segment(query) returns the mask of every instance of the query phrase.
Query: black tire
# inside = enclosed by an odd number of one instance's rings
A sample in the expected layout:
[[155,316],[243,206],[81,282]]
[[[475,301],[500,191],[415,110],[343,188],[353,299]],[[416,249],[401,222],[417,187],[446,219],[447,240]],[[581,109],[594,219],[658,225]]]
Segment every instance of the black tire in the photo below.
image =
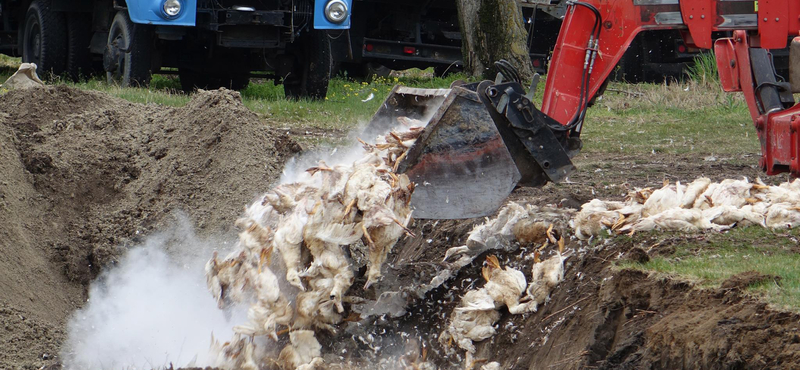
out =
[[463,72],[463,67],[456,65],[450,65],[444,66],[440,65],[434,67],[434,76],[442,78],[446,77],[452,74],[459,73]]
[[377,78],[382,77],[387,77],[391,74],[392,70],[389,68],[381,64],[371,62],[364,65],[364,79],[369,82]]
[[199,72],[186,68],[179,68],[179,78],[183,91],[187,93],[193,92],[197,89],[217,89],[221,87],[233,90],[244,90],[249,84],[249,72],[240,72],[234,75],[229,75],[215,76],[210,73],[205,73]]
[[66,66],[67,42],[67,30],[65,17],[63,13],[56,12],[51,10],[49,0],[34,0],[29,7],[22,28],[22,61],[28,63],[36,63],[40,75],[46,78],[64,73]]
[[314,100],[318,100],[326,98],[332,67],[332,58],[330,42],[326,32],[321,30],[312,30],[294,42],[294,47],[290,50],[294,57],[293,71],[284,78],[283,84],[286,97],[292,99],[306,98]]
[[84,13],[70,13],[67,17],[67,50],[66,71],[68,75],[72,80],[77,82],[82,77],[90,77],[93,71],[92,64],[92,56],[89,50],[92,34],[92,19],[90,14]]
[[209,82],[208,79],[198,72],[190,69],[181,67],[178,72],[180,84],[183,91],[188,94],[194,92],[197,88],[201,88],[206,89]]
[[150,28],[144,25],[137,25],[131,21],[126,11],[122,10],[116,13],[109,29],[107,43],[103,58],[108,82],[122,87],[145,86],[149,84],[151,76],[151,59],[152,33]]
[[623,55],[614,71],[612,73],[612,77],[614,81],[633,83],[640,83],[645,81],[644,69],[645,59],[645,54],[643,49],[641,40],[642,34],[640,34],[632,41],[628,49]]

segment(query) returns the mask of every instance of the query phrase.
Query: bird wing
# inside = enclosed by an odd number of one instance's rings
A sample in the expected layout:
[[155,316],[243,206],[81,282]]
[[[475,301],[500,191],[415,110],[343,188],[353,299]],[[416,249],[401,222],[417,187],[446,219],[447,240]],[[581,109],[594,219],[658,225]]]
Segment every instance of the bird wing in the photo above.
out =
[[484,288],[467,292],[462,299],[461,306],[455,309],[458,311],[466,312],[471,311],[495,310],[495,304],[493,299]]

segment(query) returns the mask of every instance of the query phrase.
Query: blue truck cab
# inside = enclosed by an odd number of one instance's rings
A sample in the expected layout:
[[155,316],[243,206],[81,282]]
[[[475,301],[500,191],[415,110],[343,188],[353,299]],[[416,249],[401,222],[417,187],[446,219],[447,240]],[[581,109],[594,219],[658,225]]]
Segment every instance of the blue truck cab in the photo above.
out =
[[[196,25],[197,5],[197,0],[148,0],[134,1],[127,1],[129,17],[133,22],[139,24],[185,26],[192,27]],[[352,4],[352,0],[314,0],[313,23],[314,29],[323,29],[327,30],[348,29],[350,25],[350,11]]]
[[147,85],[153,73],[178,73],[183,89],[226,87],[236,89],[246,88],[251,76],[270,78],[283,85],[287,97],[320,99],[325,97],[332,63],[331,32],[341,32],[350,29],[353,0],[0,0],[0,52],[22,56],[23,62],[36,62],[42,74],[68,75],[73,78],[104,71],[110,83],[126,86]]

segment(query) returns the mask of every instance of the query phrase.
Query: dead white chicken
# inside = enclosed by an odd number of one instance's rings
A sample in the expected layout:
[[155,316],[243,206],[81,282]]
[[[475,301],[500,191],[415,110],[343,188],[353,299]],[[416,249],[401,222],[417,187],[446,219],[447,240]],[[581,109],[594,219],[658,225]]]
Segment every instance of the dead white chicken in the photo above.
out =
[[242,229],[239,235],[240,244],[247,250],[250,255],[260,255],[263,250],[271,248],[272,233],[269,227],[265,228],[253,219],[247,218],[241,218],[236,221],[236,226]]
[[576,237],[581,240],[585,240],[597,235],[606,230],[617,231],[625,226],[636,222],[641,218],[642,210],[644,206],[641,202],[646,202],[650,194],[648,189],[643,189],[629,193],[627,202],[611,201],[603,201],[595,199],[582,205],[581,210],[570,223],[575,232]]
[[697,198],[694,204],[694,208],[699,209],[706,209],[718,206],[730,205],[739,208],[754,200],[752,190],[761,186],[751,183],[745,179],[739,180],[727,179],[717,183],[710,184],[702,195]]
[[207,281],[207,286],[212,296],[218,304],[218,306],[222,307],[222,299],[223,289],[218,275],[221,268],[219,264],[218,255],[217,251],[214,251],[210,260],[205,265],[205,274]]
[[321,346],[314,336],[314,332],[310,330],[297,330],[289,332],[290,343],[285,346],[278,356],[278,363],[281,369],[286,370],[304,369],[309,370],[321,367],[323,363],[321,356]]
[[496,256],[492,255],[486,258],[486,264],[482,270],[482,274],[487,283],[483,288],[494,299],[495,310],[504,306],[508,307],[509,312],[513,314],[520,314],[526,312],[527,307],[519,302],[521,296],[527,286],[527,282],[523,273],[520,271],[510,267],[501,268],[500,264]]
[[702,177],[697,179],[688,185],[685,190],[682,198],[680,202],[680,208],[692,208],[699,197],[704,193],[711,183],[710,178]]
[[273,340],[277,340],[276,330],[278,325],[288,326],[292,323],[294,312],[288,300],[280,290],[278,279],[267,266],[259,267],[260,271],[250,271],[256,295],[256,302],[249,307],[248,314],[249,323],[245,325],[241,325],[234,327],[234,331],[245,335],[254,336],[269,335]]
[[494,307],[494,299],[487,293],[485,289],[469,290],[463,297],[459,306],[454,311],[446,329],[439,335],[439,342],[448,349],[454,343],[462,349],[470,353],[474,353],[475,349],[473,342],[478,342],[487,339],[494,335],[496,331],[492,325],[500,319],[500,314]]
[[766,214],[766,218],[765,222],[767,227],[774,228],[793,228],[800,225],[800,207],[794,204],[786,203],[777,203],[779,204],[774,204],[769,207]]
[[530,300],[524,304],[526,310],[532,312],[536,312],[539,306],[549,301],[550,294],[555,287],[564,279],[564,261],[566,258],[563,254],[565,243],[563,238],[558,241],[558,253],[545,261],[539,261],[539,251],[534,251],[534,262],[531,273],[531,280],[526,290],[526,296],[523,300]]
[[598,211],[594,211],[590,209],[582,209],[576,216],[571,223],[577,238],[581,240],[586,240],[596,235],[600,235],[602,231],[612,229],[614,225],[624,217],[620,212],[606,210]]
[[756,193],[755,197],[771,204],[786,203],[800,205],[800,179],[797,179],[792,182],[786,182],[776,186],[770,186],[766,185],[759,179],[755,185],[754,183],[754,189]]
[[221,344],[212,337],[212,341],[210,351],[211,355],[215,360],[214,366],[219,368],[230,369],[259,370],[260,368],[256,359],[256,347],[254,342],[252,336],[248,336],[239,334],[234,334],[233,338],[228,342]]
[[703,216],[711,222],[718,225],[735,225],[739,226],[758,225],[765,226],[764,212],[754,212],[751,207],[744,206],[746,207],[739,208],[729,205],[719,206],[703,210]]
[[526,312],[527,306],[519,303],[520,296],[524,292],[527,283],[523,273],[515,269],[508,267],[502,269],[496,256],[487,256],[486,265],[482,270],[482,275],[487,282],[482,288],[468,291],[463,297],[458,307],[454,309],[452,318],[439,340],[444,345],[449,346],[454,342],[461,348],[472,354],[475,350],[473,342],[485,340],[495,334],[495,330],[492,325],[499,319],[498,309],[507,306],[511,314],[518,314]]
[[275,231],[273,238],[273,245],[280,253],[286,269],[286,280],[292,285],[301,290],[306,290],[300,278],[300,273],[303,268],[302,254],[303,230],[308,220],[309,214],[308,206],[311,202],[307,197],[299,201],[292,212],[285,217]]
[[685,186],[681,185],[678,181],[674,186],[667,183],[660,189],[656,190],[649,196],[645,202],[641,213],[643,217],[647,217],[658,214],[667,210],[681,207],[682,201],[684,197]]
[[728,229],[729,226],[713,224],[709,219],[715,219],[720,212],[718,208],[715,212],[705,213],[699,209],[693,209],[673,208],[651,216],[642,219],[636,224],[627,226],[619,231],[624,232],[630,231],[633,232],[648,231],[656,229],[667,230],[673,230],[687,232],[696,232],[702,230],[709,230],[720,231]]
[[261,206],[269,206],[281,215],[286,215],[295,209],[298,201],[303,199],[316,190],[308,186],[308,184],[301,182],[294,183],[282,184],[272,189],[262,197]]
[[526,209],[517,203],[512,202],[501,209],[496,217],[474,227],[472,231],[470,232],[465,245],[448,249],[445,253],[444,260],[447,261],[450,257],[455,256],[464,255],[454,264],[457,266],[463,266],[470,263],[475,257],[486,251],[493,249],[504,249],[511,246],[511,241],[514,237],[513,232],[514,227],[521,219],[529,217]]
[[342,165],[331,167],[326,166],[324,162],[321,162],[319,166],[308,168],[310,169],[305,170],[315,177],[318,172],[320,174],[321,180],[318,188],[324,191],[324,200],[329,201],[340,200],[343,196],[348,179],[352,172],[352,168],[347,166]]
[[517,222],[512,229],[512,232],[516,240],[523,246],[540,246],[545,244],[552,237],[557,237],[558,231],[553,232],[553,224],[542,221],[534,221],[529,218],[524,218]]
[[423,128],[415,124],[422,122],[404,117],[398,117],[398,121],[402,123],[405,118],[409,124],[408,130],[402,131],[392,131],[383,136],[378,138],[373,148],[380,151],[386,165],[395,171],[398,165],[405,157],[407,152],[422,132]]
[[335,324],[336,325],[342,322],[342,316],[338,314],[335,308],[335,303],[326,293],[333,284],[331,279],[314,279],[325,281],[327,286],[299,293],[296,298],[295,302],[297,315],[292,326],[295,329],[323,329],[332,332],[336,332]]
[[216,251],[205,266],[207,283],[212,295],[218,304],[219,308],[223,309],[235,302],[241,302],[244,298],[246,289],[250,282],[247,273],[250,264],[244,251],[234,251],[222,261],[218,261]]
[[337,202],[331,202],[319,200],[310,214],[303,233],[304,244],[309,250],[313,258],[310,267],[301,275],[309,277],[320,277],[332,279],[334,283],[325,294],[336,303],[337,309],[342,312],[342,297],[352,284],[354,279],[353,272],[341,246],[353,244],[362,237],[362,230],[357,223],[341,223],[342,205]]
[[358,198],[358,208],[363,212],[362,221],[362,229],[365,243],[368,247],[368,257],[369,261],[365,289],[380,279],[382,266],[393,247],[404,233],[412,234],[407,226],[411,219],[410,201],[414,186],[405,174],[392,177],[393,184],[389,185],[389,192],[384,195],[384,186],[379,184],[389,184],[384,180],[378,181],[373,188],[376,192],[368,192],[360,191]]

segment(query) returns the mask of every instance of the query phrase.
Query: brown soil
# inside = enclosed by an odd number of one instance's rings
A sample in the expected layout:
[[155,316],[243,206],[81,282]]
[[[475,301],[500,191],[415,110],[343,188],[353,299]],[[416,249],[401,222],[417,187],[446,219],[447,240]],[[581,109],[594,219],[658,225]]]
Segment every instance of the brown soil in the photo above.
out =
[[[61,86],[38,90],[13,91],[0,96],[0,287],[0,369],[36,369],[59,364],[58,354],[68,316],[86,300],[86,284],[145,235],[171,225],[177,211],[183,212],[201,233],[232,236],[232,225],[242,208],[279,178],[284,162],[300,148],[289,136],[275,131],[242,105],[238,93],[226,91],[201,92],[184,108],[134,104],[101,94]],[[670,247],[610,243],[602,248],[588,249],[573,241],[568,245],[567,278],[538,312],[523,316],[503,312],[498,335],[478,345],[478,357],[500,362],[505,369],[640,368],[800,368],[800,316],[776,311],[742,293],[745,286],[774,277],[745,274],[735,276],[719,289],[699,289],[687,283],[614,267],[618,258],[640,262],[658,254],[671,254]],[[631,156],[600,155],[589,150],[575,161],[581,170],[567,183],[514,191],[509,200],[537,204],[558,204],[569,209],[595,197],[619,199],[633,186],[659,186],[664,179],[689,181],[703,174],[714,179],[761,175],[751,154],[738,163],[701,161],[705,153],[689,156],[661,156],[647,161]],[[449,281],[421,297],[404,296],[411,303],[406,314],[394,321],[381,316],[370,318],[375,337],[405,331],[429,345],[431,360],[446,367],[463,367],[457,356],[446,356],[436,340],[460,294],[479,282],[481,255]],[[416,237],[403,239],[387,263],[386,279],[377,286],[378,291],[391,289],[395,283],[422,285],[440,268],[444,249],[462,244],[474,224],[483,220],[414,222]],[[518,251],[499,254],[502,261],[528,271],[530,263]],[[359,344],[340,338],[322,344],[331,347]],[[363,286],[363,276],[353,287]]]
[[97,93],[60,86],[43,89],[10,92],[0,96],[0,205],[0,301],[0,369],[36,368],[56,362],[65,322],[71,312],[85,301],[85,284],[95,277],[102,267],[115,262],[122,252],[151,231],[166,227],[179,212],[185,214],[201,233],[228,234],[242,208],[278,178],[285,162],[299,147],[291,138],[272,129],[243,106],[238,93],[227,91],[197,93],[189,104],[181,108],[136,104]]

